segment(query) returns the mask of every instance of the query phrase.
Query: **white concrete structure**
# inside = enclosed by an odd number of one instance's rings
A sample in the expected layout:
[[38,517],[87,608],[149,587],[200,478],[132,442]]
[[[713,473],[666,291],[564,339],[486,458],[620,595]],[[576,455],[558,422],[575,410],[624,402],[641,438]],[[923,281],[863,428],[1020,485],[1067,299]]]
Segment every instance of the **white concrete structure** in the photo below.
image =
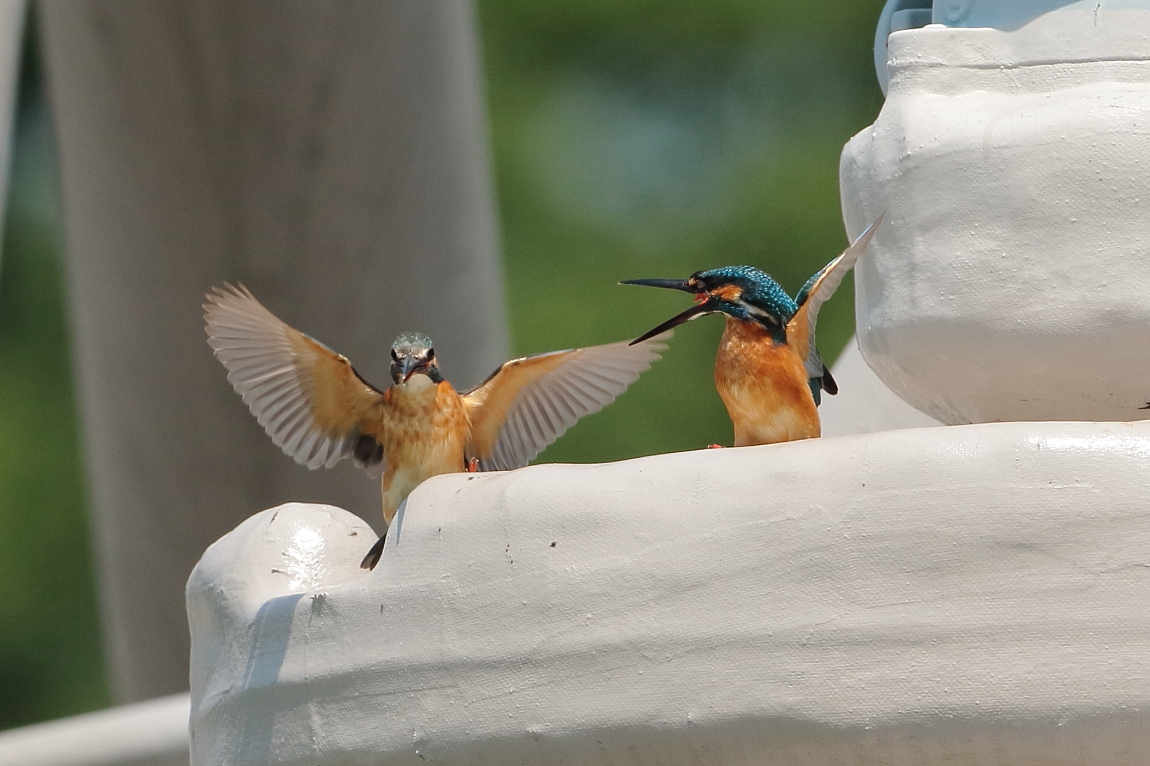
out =
[[870,368],[862,357],[856,340],[853,336],[833,366],[833,374],[840,387],[838,395],[824,397],[819,409],[823,436],[828,437],[872,433],[878,431],[941,425],[938,421],[916,410],[892,392]]
[[257,514],[207,551],[188,584],[193,636],[192,747],[194,764],[672,764],[976,763],[980,766],[1138,764],[1150,763],[1150,624],[1141,605],[1150,589],[1150,483],[1139,480],[1150,472],[1150,424],[1016,423],[906,430],[769,446],[663,455],[605,465],[532,467],[511,473],[436,477],[415,491],[377,570],[364,573],[356,565],[371,537],[362,520],[335,508],[294,504]]
[[1150,197],[1146,180],[1150,138],[1150,10],[1098,2],[1051,12],[1016,30],[948,28],[936,25],[892,33],[888,41],[890,86],[876,124],[856,135],[843,152],[840,176],[847,233],[855,236],[884,208],[888,215],[857,270],[858,337],[865,359],[885,383],[918,409],[946,423],[1052,419],[1129,420],[1150,415],[1138,409],[1150,401],[1150,226]]

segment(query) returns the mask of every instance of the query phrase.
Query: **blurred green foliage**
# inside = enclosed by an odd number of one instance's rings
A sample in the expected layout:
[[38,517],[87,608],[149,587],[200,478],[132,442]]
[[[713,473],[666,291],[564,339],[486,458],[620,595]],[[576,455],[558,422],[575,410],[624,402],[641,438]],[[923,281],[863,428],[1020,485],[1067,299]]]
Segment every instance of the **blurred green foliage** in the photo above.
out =
[[[844,247],[837,183],[838,158],[844,141],[871,122],[882,103],[871,65],[873,32],[882,1],[810,0],[802,4],[717,0],[707,3],[600,0],[480,0],[478,5],[505,258],[506,294],[514,347],[518,354],[622,339],[639,334],[688,305],[684,295],[614,284],[635,277],[685,277],[696,270],[743,262],[766,269],[791,291]],[[102,664],[65,321],[58,201],[37,72],[30,54],[25,67],[0,278],[0,582],[0,729],[99,707],[109,702]],[[603,461],[730,441],[730,427],[712,383],[712,359],[723,321],[713,316],[680,328],[665,358],[608,410],[581,423],[541,456],[544,461]],[[850,281],[822,310],[818,333],[824,357],[834,359],[853,330]]]
[[[614,284],[637,277],[685,277],[700,269],[744,262],[765,269],[792,292],[845,246],[837,185],[839,155],[845,140],[871,122],[883,102],[872,67],[873,30],[883,2],[848,3],[829,0],[793,4],[724,0],[708,3],[591,0],[543,4],[521,0],[487,0],[480,3],[494,157],[503,229],[507,298],[515,351],[522,353],[634,337],[689,305],[688,296]],[[713,357],[723,321],[711,316],[679,328],[666,356],[616,403],[599,415],[584,419],[541,456],[541,461],[598,461],[700,447],[710,442],[731,443],[730,425],[713,385]],[[821,311],[818,334],[824,357],[833,361],[853,331],[853,282],[848,281]]]

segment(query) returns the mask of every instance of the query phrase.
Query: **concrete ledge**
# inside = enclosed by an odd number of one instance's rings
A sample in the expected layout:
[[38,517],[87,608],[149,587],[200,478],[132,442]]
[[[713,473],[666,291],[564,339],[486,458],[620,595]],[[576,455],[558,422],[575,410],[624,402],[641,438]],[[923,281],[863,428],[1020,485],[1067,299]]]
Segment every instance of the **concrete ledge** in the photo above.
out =
[[191,577],[193,762],[197,764],[630,764],[939,764],[1150,764],[1150,620],[1144,607],[1150,578],[1150,423],[1014,423],[907,430],[760,447],[673,454],[603,465],[544,465],[504,474],[438,476],[413,493],[377,570],[361,576],[355,566],[371,538],[364,523],[339,509],[295,504],[257,514],[209,549]]
[[0,732],[0,763],[24,766],[187,766],[189,758],[188,732],[189,700],[187,693],[169,696],[7,731]]

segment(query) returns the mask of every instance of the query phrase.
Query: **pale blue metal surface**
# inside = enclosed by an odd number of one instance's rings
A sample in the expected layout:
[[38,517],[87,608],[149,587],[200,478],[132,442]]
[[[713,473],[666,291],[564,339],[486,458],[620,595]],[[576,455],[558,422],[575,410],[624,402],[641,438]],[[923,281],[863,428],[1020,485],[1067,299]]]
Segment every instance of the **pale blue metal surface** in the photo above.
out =
[[922,27],[932,23],[961,28],[987,27],[1005,30],[1014,30],[1042,15],[1053,11],[1071,9],[1085,9],[1100,13],[1109,10],[1140,8],[1150,10],[1150,0],[888,0],[880,15],[876,30],[874,54],[876,73],[884,95],[887,89],[888,79],[886,70],[887,54],[887,38],[891,32]]

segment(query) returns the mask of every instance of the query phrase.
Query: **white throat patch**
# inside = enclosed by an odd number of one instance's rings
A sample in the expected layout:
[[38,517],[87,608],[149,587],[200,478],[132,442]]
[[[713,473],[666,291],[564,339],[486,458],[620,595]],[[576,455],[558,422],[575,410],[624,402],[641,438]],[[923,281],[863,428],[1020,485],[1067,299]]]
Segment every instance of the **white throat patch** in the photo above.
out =
[[426,374],[418,373],[411,376],[401,387],[407,391],[413,393],[419,393],[437,385]]

